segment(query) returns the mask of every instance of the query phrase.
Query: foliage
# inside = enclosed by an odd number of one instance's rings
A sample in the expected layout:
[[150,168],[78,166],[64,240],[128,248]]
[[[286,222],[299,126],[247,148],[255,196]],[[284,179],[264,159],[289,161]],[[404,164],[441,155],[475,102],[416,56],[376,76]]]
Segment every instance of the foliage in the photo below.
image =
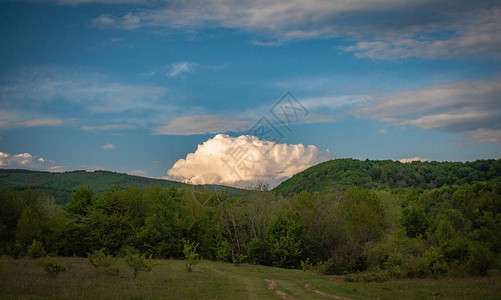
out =
[[337,159],[319,164],[295,175],[274,188],[274,192],[280,195],[290,197],[305,190],[311,192],[330,193],[346,189],[352,186],[369,189],[376,188],[412,188],[431,189],[453,184],[462,185],[478,181],[486,181],[501,178],[501,159],[479,160],[472,162],[423,162],[417,161],[409,163],[401,163],[397,161],[387,160],[373,161],[375,160]]
[[107,255],[104,253],[104,249],[100,249],[102,250],[97,250],[92,253],[88,253],[88,259],[89,261],[95,268],[100,270],[106,274],[112,276],[117,276],[119,273],[119,269],[115,267],[114,268],[115,260],[111,255]]
[[43,267],[45,272],[52,276],[56,276],[60,273],[66,271],[66,268],[62,265],[58,264],[53,258],[47,257],[45,258],[40,259],[40,263]]
[[237,266],[244,262],[247,257],[247,256],[241,253],[237,254],[233,254],[232,259],[233,264],[236,266]]
[[301,261],[301,268],[303,271],[312,270],[314,269],[314,267],[312,263],[311,263],[309,258],[308,257],[305,261]]
[[369,272],[350,274],[345,276],[344,279],[347,282],[383,282],[389,280],[391,276],[390,275],[387,271],[367,271]]
[[39,241],[33,240],[33,242],[28,248],[27,255],[33,258],[38,258],[42,257],[46,255],[46,252],[43,246],[43,243]]
[[188,272],[192,272],[193,266],[197,265],[199,262],[199,255],[200,254],[196,253],[199,243],[195,243],[194,241],[190,242],[191,241],[185,241],[184,244],[184,248],[183,252],[185,256],[185,267]]
[[403,216],[401,222],[405,229],[407,236],[413,238],[425,235],[428,228],[428,220],[423,210],[415,206],[410,207],[403,210]]
[[[393,278],[460,276],[493,274],[501,267],[501,179],[457,185],[443,185],[438,188],[392,188],[392,184],[365,189],[363,185],[339,188],[333,185],[330,193],[313,193],[304,190],[294,196],[286,198],[261,190],[235,196],[223,190],[216,193],[201,186],[193,189],[130,186],[126,188],[115,186],[103,192],[95,192],[94,188],[81,187],[73,195],[73,199],[65,208],[55,204],[53,199],[35,189],[0,188],[0,253],[17,257],[34,252],[28,247],[38,240],[47,253],[62,256],[85,256],[90,252],[102,271],[113,273],[114,267],[107,267],[113,256],[135,255],[156,258],[185,258],[186,268],[191,270],[199,259],[218,260],[239,264],[243,262],[288,268],[309,268],[314,265],[323,274],[365,274],[381,272]],[[406,164],[400,171],[401,163],[387,162],[385,167],[398,166],[394,169],[419,181],[437,177],[435,173],[451,174],[451,179],[467,176],[471,173],[459,172],[455,163]],[[474,163],[491,177],[498,177],[497,161],[482,161]],[[362,175],[357,168],[358,164],[378,166],[373,162],[347,161],[343,172]],[[383,167],[378,170],[364,169],[371,176],[387,177]],[[431,168],[421,175],[420,170],[427,166]],[[433,168],[444,168],[440,173]]]
[[144,254],[134,254],[128,253],[124,259],[125,263],[129,266],[129,268],[133,270],[134,278],[136,278],[139,273],[142,272],[150,272],[152,268],[153,264],[152,263],[152,256],[150,255],[147,260]]
[[[189,185],[175,181],[142,177],[108,171],[101,170],[90,172],[80,170],[76,171],[57,173],[46,172],[17,169],[0,169],[0,188],[5,187],[12,187],[18,190],[26,190],[27,186],[31,186],[32,189],[37,191],[41,194],[54,196],[56,203],[63,205],[69,203],[81,186],[89,187],[95,193],[100,194],[108,190],[114,186],[119,186],[122,188],[129,186],[137,186],[144,189],[150,186],[159,186],[162,188],[174,187],[179,188],[185,188]],[[227,190],[231,195],[243,193],[244,191],[229,187],[217,186],[217,188]],[[207,186],[206,189],[214,189],[216,186]]]
[[304,238],[304,227],[298,215],[290,212],[280,215],[273,220],[268,229],[266,240],[272,265],[281,267],[296,268],[300,266],[301,259],[303,258]]

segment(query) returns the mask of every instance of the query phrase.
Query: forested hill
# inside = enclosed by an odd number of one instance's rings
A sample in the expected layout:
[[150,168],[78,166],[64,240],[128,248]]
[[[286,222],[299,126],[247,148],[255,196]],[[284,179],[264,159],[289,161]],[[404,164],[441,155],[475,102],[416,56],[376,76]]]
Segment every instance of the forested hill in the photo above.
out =
[[480,160],[472,162],[421,162],[403,163],[391,160],[367,160],[363,161],[354,159],[336,159],[319,164],[297,174],[280,184],[274,189],[274,193],[289,197],[302,191],[326,193],[354,186],[361,188],[391,188],[404,187],[430,189],[448,185],[460,185],[473,182],[501,178],[501,159]]
[[[54,196],[56,204],[64,204],[69,202],[75,189],[79,186],[84,185],[90,186],[94,192],[98,194],[108,190],[113,186],[125,187],[137,185],[141,189],[150,185],[158,185],[162,187],[174,186],[179,187],[186,187],[190,185],[179,182],[167,180],[148,178],[107,171],[96,171],[92,172],[82,171],[76,171],[60,173],[43,172],[18,169],[0,169],[0,187],[10,187],[16,189],[26,189],[28,186],[33,189],[47,195]],[[233,193],[239,189],[228,187],[221,187]]]

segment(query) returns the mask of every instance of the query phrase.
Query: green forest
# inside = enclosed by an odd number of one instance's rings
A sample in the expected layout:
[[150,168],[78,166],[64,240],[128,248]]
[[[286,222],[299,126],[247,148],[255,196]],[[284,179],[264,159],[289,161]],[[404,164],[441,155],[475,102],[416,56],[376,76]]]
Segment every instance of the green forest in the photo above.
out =
[[381,280],[391,278],[434,278],[452,276],[487,275],[501,269],[501,160],[488,160],[465,163],[415,162],[406,164],[390,161],[361,161],[349,159],[339,159],[320,164],[296,175],[271,191],[266,191],[261,183],[248,193],[232,193],[225,189],[211,190],[185,185],[163,187],[159,185],[114,186],[100,192],[85,184],[75,189],[68,204],[56,204],[53,196],[36,189],[7,186],[0,189],[0,254],[16,257],[32,255],[35,246],[52,256],[85,256],[101,249],[108,255],[119,256],[129,253],[138,253],[155,258],[185,258],[185,247],[190,244],[201,258],[218,261],[255,264],[295,269],[314,269],[323,274],[349,274],[350,279]]

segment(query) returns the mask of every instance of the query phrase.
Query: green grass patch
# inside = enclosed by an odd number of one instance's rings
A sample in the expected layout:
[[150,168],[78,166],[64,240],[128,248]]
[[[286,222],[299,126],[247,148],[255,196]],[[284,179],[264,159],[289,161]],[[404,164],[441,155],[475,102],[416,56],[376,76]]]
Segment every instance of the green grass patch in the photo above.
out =
[[118,276],[108,276],[91,265],[86,258],[59,258],[53,258],[67,270],[55,277],[47,274],[36,260],[27,258],[19,259],[4,258],[0,268],[0,298],[95,299],[165,298],[206,299],[278,299],[274,292],[267,289],[265,279],[274,279],[277,283],[277,289],[302,299],[326,299],[326,297],[304,288],[302,283],[307,282],[322,292],[354,299],[427,299],[435,298],[448,299],[499,299],[501,294],[501,276],[436,279],[411,279],[391,280],[383,282],[345,282],[343,276],[329,276],[321,275],[314,271],[293,270],[254,265],[242,264],[237,267],[232,264],[208,261],[203,261],[191,272],[186,272],[184,260],[154,260],[155,267],[151,271],[134,278],[133,273],[121,259],[117,259],[116,266],[120,271]]

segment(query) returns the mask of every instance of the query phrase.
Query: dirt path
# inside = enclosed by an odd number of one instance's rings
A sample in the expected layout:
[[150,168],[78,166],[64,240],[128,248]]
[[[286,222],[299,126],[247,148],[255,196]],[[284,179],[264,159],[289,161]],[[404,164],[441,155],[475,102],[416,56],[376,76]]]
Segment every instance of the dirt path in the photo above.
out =
[[304,288],[314,292],[323,296],[341,300],[352,300],[349,298],[338,296],[331,294],[315,289],[315,287],[309,283],[307,282],[302,282]]
[[267,287],[269,290],[273,290],[275,294],[284,299],[289,300],[299,300],[299,298],[297,298],[285,292],[281,291],[277,289],[277,283],[273,280],[269,279],[265,279],[266,283],[267,283]]

